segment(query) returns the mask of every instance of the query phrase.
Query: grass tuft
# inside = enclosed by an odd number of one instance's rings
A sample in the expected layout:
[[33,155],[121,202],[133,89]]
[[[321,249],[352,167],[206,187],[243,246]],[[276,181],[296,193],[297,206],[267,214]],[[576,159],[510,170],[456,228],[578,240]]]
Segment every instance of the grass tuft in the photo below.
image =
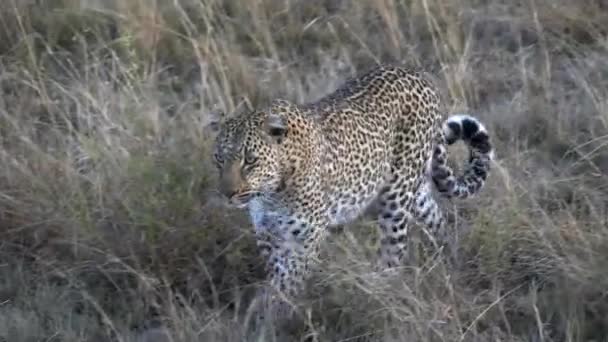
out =
[[[377,241],[374,224],[362,221],[332,235],[324,248],[323,269],[311,279],[308,294],[297,306],[299,317],[283,340],[336,341],[604,341],[608,335],[608,274],[608,63],[608,11],[603,1],[437,1],[255,1],[215,0],[135,1],[64,0],[44,1],[9,0],[0,10],[0,341],[232,341],[255,340],[248,325],[251,296],[264,274],[246,214],[223,206],[215,194],[215,171],[210,160],[210,140],[205,127],[213,114],[258,108],[277,96],[303,103],[322,97],[348,78],[380,62],[391,62],[430,71],[443,94],[445,113],[472,112],[490,129],[498,157],[484,193],[468,202],[443,202],[457,246],[453,268],[427,261],[386,274],[373,271]],[[453,160],[464,160],[464,154],[454,148]]]

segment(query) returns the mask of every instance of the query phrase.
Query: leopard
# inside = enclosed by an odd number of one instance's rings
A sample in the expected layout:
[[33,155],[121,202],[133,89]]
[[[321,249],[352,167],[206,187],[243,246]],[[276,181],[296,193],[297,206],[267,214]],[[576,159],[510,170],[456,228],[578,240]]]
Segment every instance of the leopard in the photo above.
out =
[[[331,228],[345,225],[370,212],[375,212],[380,234],[378,254],[383,267],[394,268],[405,263],[411,226],[422,226],[438,249],[446,245],[446,221],[434,192],[445,198],[466,199],[480,192],[486,182],[494,156],[494,150],[487,130],[480,120],[469,114],[454,114],[443,120],[439,90],[424,72],[395,65],[377,65],[366,72],[347,80],[333,92],[315,101],[299,104],[283,99],[274,99],[265,107],[240,113],[226,119],[217,126],[212,157],[219,173],[218,190],[231,205],[248,211],[260,252],[264,257],[270,287],[292,298],[302,292],[304,282],[318,261],[321,247]],[[468,162],[458,174],[448,163],[448,147],[459,141],[465,142],[469,155]]]

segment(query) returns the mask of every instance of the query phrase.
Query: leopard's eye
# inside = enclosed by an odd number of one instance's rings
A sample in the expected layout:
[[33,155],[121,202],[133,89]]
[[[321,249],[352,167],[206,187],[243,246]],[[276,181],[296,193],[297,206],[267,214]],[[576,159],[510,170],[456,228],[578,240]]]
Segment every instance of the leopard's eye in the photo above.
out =
[[249,165],[253,164],[258,160],[258,156],[256,154],[249,150],[248,149],[245,153],[244,158],[245,156],[245,164]]

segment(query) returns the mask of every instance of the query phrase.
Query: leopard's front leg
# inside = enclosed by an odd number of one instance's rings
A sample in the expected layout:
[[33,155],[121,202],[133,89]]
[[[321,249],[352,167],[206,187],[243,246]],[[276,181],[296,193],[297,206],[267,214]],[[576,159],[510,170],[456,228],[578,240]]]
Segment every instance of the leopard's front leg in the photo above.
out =
[[260,232],[258,244],[261,248],[261,252],[267,256],[267,269],[270,288],[263,290],[263,302],[274,318],[287,318],[291,316],[293,305],[292,300],[297,299],[304,289],[304,284],[317,262],[321,244],[327,232],[327,225],[319,220],[310,220],[294,218],[289,218],[281,221],[264,234]]

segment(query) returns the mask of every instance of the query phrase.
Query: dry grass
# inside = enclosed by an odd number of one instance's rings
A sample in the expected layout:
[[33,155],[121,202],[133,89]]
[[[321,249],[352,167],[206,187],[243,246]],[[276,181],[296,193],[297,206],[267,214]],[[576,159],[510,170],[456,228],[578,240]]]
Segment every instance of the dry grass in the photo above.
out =
[[[471,111],[486,122],[494,136],[498,159],[484,194],[471,201],[444,203],[459,244],[455,269],[429,264],[412,265],[397,278],[371,273],[375,232],[373,225],[363,221],[332,237],[327,244],[323,271],[315,276],[289,341],[608,341],[608,98],[608,5],[603,1],[530,0],[502,1],[479,0],[259,1],[213,0],[133,1],[59,0],[48,1],[6,0],[0,12],[0,341],[240,341],[253,339],[246,325],[251,289],[262,277],[248,222],[242,213],[224,208],[210,195],[215,177],[209,162],[209,140],[204,127],[211,113],[260,106],[277,95],[299,102],[314,100],[335,88],[342,80],[379,62],[394,62],[431,71],[443,90],[446,112]],[[166,328],[164,339],[153,336],[155,326]]]

